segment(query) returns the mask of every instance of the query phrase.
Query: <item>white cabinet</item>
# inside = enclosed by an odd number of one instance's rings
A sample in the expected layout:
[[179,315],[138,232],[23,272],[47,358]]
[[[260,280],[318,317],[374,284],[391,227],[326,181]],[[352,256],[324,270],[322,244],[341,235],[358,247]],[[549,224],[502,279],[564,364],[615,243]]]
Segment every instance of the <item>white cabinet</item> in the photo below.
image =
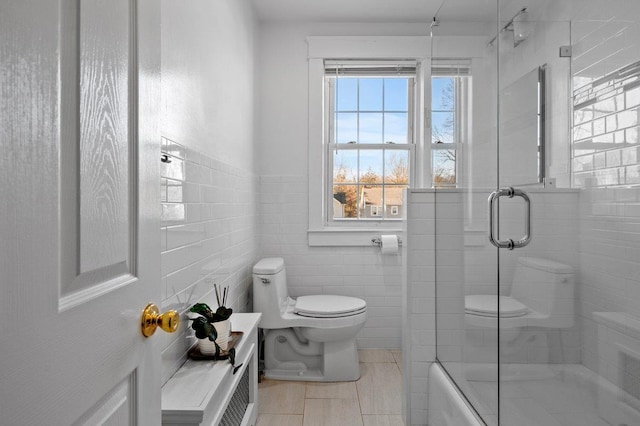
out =
[[232,330],[244,332],[242,338],[236,346],[236,365],[243,364],[234,375],[232,365],[227,361],[204,361],[188,360],[162,388],[162,425],[250,426],[255,425],[258,411],[257,390],[258,367],[257,326],[261,317],[261,313],[238,313],[231,316]]

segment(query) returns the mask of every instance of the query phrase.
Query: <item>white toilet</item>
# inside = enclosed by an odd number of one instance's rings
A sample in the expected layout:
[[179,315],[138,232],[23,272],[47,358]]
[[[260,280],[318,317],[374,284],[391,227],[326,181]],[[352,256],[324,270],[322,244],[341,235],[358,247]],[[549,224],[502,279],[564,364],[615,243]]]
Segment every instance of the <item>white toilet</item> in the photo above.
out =
[[482,295],[469,295],[465,297],[465,317],[467,325],[485,328],[496,328],[496,319],[500,318],[499,325],[500,329],[513,329],[515,335],[518,328],[527,326],[531,327],[568,328],[572,326],[574,321],[574,288],[573,267],[549,260],[530,257],[519,257],[512,283],[510,296]]
[[360,298],[332,295],[301,296],[295,300],[288,295],[285,266],[283,258],[266,258],[259,261],[253,268],[253,297],[254,311],[263,313],[259,326],[265,331],[264,346],[265,377],[283,380],[324,381],[354,381],[360,377],[359,361],[355,340],[356,335],[366,322],[366,302]]
[[[499,330],[500,353],[505,356],[516,356],[526,350],[525,343],[534,339],[547,339],[544,328],[571,328],[574,323],[574,279],[572,267],[551,260],[529,257],[518,258],[509,296],[485,295],[469,295],[465,297],[466,346],[469,347],[467,363],[467,380],[493,381],[497,375],[486,364],[495,363],[498,334],[494,331]],[[507,369],[503,367],[502,376],[503,380],[509,376]],[[525,378],[523,372],[518,372],[513,378]]]

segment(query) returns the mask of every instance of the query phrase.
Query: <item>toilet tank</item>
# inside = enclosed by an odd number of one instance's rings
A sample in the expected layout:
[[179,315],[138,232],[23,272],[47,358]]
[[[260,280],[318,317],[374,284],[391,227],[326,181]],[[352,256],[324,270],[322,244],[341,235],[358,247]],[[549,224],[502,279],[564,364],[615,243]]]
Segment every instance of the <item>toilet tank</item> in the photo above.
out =
[[286,307],[288,296],[286,277],[286,272],[283,258],[264,258],[254,265],[253,270],[253,303],[254,311],[263,313],[259,326],[261,328],[272,329],[284,327],[282,317],[282,313]]
[[545,259],[529,257],[522,257],[518,260],[512,284],[511,296],[548,319],[543,326],[563,328],[572,327],[574,320],[574,275],[572,266]]

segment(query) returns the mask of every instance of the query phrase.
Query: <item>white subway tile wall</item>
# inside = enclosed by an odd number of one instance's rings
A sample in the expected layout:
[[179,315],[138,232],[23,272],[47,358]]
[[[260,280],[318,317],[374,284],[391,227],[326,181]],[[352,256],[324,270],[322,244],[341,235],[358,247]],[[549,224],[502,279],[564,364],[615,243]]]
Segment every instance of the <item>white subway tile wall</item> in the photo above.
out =
[[306,176],[269,175],[260,177],[260,203],[261,207],[260,250],[261,257],[283,257],[286,265],[288,286],[291,297],[314,294],[334,294],[358,297],[366,301],[368,318],[364,327],[357,337],[357,344],[360,349],[399,349],[401,345],[401,283],[402,255],[382,255],[378,246],[364,247],[309,247],[307,238],[308,222],[308,185]]
[[405,395],[405,412],[410,416],[406,425],[426,425],[428,418],[428,373],[430,364],[435,361],[436,351],[435,285],[436,281],[435,229],[436,224],[435,209],[435,195],[433,190],[408,189],[406,193],[406,243],[403,247],[406,272],[403,293],[403,300],[405,316],[403,320],[404,327],[403,334],[403,383]]
[[[609,80],[609,88],[614,96],[601,95],[592,108],[576,108],[573,147],[575,185],[584,188],[580,197],[580,288],[581,302],[579,312],[582,324],[582,364],[604,377],[623,377],[628,371],[600,371],[601,365],[613,365],[610,359],[600,359],[599,346],[612,346],[611,335],[600,333],[593,312],[615,312],[640,317],[640,208],[639,165],[638,146],[640,91],[637,87],[640,76],[633,81],[625,81],[625,86],[613,84],[615,80]],[[640,34],[640,25],[623,19],[586,20],[572,25],[573,51],[572,66],[576,89],[587,87],[594,82],[601,90],[604,86],[596,82],[620,68],[637,63]],[[608,5],[596,15],[602,18],[621,12]]]
[[194,303],[202,301],[215,308],[217,304],[213,290],[213,283],[229,287],[228,305],[236,312],[251,311],[251,268],[258,258],[258,214],[259,210],[258,179],[251,171],[243,170],[199,153],[176,142],[163,138],[162,145],[162,154],[166,154],[168,162],[161,162],[161,225],[162,251],[161,256],[162,278],[162,310],[174,309],[181,313],[182,322],[177,333],[160,335],[162,354],[162,372],[163,382],[169,379],[185,359],[188,349],[194,342],[187,315],[188,310]]
[[598,373],[598,341],[608,337],[598,335],[598,328],[593,316],[593,312],[618,312],[640,317],[640,242],[640,222],[638,212],[640,204],[640,188],[595,188],[584,191],[581,198],[580,211],[581,236],[580,241],[581,276],[581,306],[580,313],[582,317],[583,364]]
[[574,117],[572,146],[573,152],[573,179],[575,187],[605,187],[640,184],[638,160],[638,149],[640,125],[640,63],[637,53],[640,25],[612,20],[575,22],[572,28],[572,36],[575,41],[572,61],[574,85],[574,97],[573,101]]

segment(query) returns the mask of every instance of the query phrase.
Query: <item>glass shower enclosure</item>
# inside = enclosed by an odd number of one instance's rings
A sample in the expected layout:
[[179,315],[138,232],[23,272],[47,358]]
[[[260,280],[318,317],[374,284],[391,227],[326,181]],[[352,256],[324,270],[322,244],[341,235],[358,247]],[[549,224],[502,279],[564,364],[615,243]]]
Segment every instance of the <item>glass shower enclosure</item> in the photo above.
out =
[[[640,425],[640,2],[609,0],[487,0],[485,17],[464,26],[466,34],[457,33],[443,21],[432,29],[432,170],[435,188],[436,357],[481,419],[488,425],[591,426]],[[456,0],[444,2],[441,14],[456,6]]]

